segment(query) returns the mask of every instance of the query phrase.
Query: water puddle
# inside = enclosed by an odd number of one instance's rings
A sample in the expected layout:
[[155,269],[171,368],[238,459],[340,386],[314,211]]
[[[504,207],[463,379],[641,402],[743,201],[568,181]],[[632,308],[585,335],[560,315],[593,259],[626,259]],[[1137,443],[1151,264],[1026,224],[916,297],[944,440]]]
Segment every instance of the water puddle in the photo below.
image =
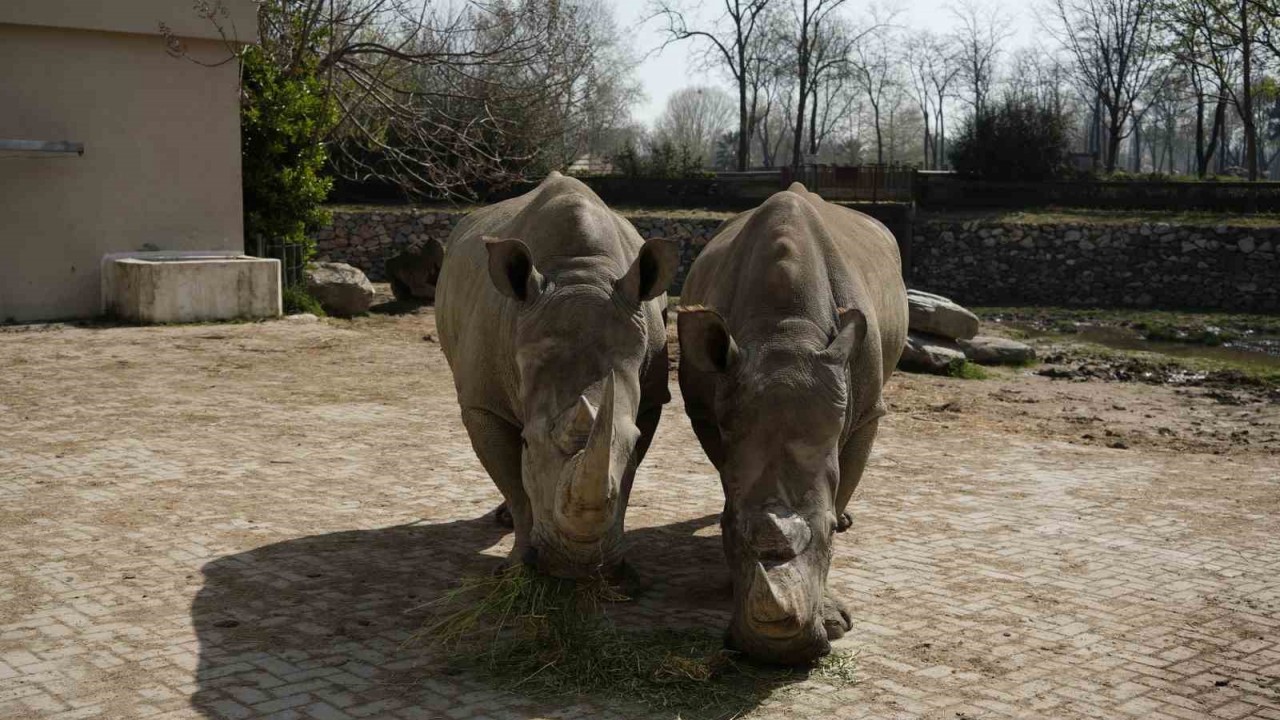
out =
[[1218,346],[1198,344],[1148,340],[1132,328],[1108,325],[1078,324],[1076,333],[1071,334],[1045,329],[1038,329],[1032,324],[1016,322],[1002,322],[1001,325],[1022,331],[1029,337],[1068,341],[1083,341],[1114,349],[1150,352],[1176,358],[1198,358],[1254,367],[1260,369],[1280,370],[1280,338],[1247,334]]

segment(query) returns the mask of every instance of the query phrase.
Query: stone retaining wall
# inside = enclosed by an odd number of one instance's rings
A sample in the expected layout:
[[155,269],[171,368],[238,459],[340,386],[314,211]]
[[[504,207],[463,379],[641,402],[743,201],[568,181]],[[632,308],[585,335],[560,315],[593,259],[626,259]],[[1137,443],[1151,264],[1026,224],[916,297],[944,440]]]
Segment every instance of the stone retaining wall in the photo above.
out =
[[1231,226],[1184,226],[1165,224],[1021,224],[925,219],[915,225],[912,253],[911,285],[950,296],[968,305],[1022,304],[1173,308],[1267,312],[1280,311],[1280,229]]
[[[384,262],[410,245],[430,238],[445,243],[453,228],[467,213],[458,211],[410,208],[391,208],[365,211],[334,210],[332,225],[316,232],[317,260],[348,263],[360,269],[374,282],[385,281]],[[643,237],[672,237],[681,239],[681,267],[671,289],[673,294],[678,293],[690,265],[721,223],[723,219],[715,217],[674,218],[641,215],[627,217]]]
[[[922,218],[915,223],[910,252],[910,286],[951,296],[968,305],[1013,304],[1178,308],[1264,312],[1280,312],[1280,228],[1179,226],[1166,224],[1023,224]],[[318,259],[345,262],[362,269],[373,281],[384,281],[383,261],[413,243],[430,237],[444,242],[464,212],[411,207],[360,211],[334,211],[332,226],[317,232]],[[723,221],[720,217],[668,217],[627,216],[643,237],[672,237],[681,239],[681,267],[671,291],[678,295],[689,266]]]

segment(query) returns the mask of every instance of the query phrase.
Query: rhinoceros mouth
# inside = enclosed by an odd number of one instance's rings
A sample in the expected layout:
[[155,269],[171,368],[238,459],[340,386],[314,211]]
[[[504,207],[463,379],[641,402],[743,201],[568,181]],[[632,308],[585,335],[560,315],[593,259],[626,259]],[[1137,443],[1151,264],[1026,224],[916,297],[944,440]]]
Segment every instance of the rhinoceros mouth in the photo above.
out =
[[559,539],[567,543],[580,546],[598,546],[604,544],[610,535],[609,531],[578,534],[566,529],[561,529]]
[[805,630],[804,625],[795,617],[772,620],[768,620],[752,617],[749,621],[749,626],[754,633],[769,639],[782,641],[796,638]]

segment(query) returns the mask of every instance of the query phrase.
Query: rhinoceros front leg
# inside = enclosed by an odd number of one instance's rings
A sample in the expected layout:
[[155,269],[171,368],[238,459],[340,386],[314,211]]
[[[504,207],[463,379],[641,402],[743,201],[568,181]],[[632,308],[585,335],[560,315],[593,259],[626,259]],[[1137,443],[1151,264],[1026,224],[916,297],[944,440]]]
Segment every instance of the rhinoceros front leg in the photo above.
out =
[[[837,517],[837,531],[842,532],[852,525],[852,520],[847,507],[865,469],[878,428],[878,418],[873,418],[856,429],[841,450],[839,459],[840,473],[840,482],[837,490],[834,509]],[[823,618],[828,640],[834,640],[843,636],[852,626],[852,618],[844,602],[834,595],[828,586],[824,591]]]
[[521,561],[529,547],[532,522],[530,503],[522,483],[521,466],[522,441],[520,429],[492,413],[479,409],[463,409],[463,421],[473,447],[483,466],[504,497],[504,502],[497,512],[499,522],[503,522],[503,505],[515,533],[515,543],[509,559],[513,562]]
[[879,417],[865,422],[853,432],[841,450],[839,458],[840,480],[836,493],[834,509],[837,517],[837,531],[842,532],[848,529],[852,523],[851,515],[847,512],[847,506],[863,475],[877,433]]

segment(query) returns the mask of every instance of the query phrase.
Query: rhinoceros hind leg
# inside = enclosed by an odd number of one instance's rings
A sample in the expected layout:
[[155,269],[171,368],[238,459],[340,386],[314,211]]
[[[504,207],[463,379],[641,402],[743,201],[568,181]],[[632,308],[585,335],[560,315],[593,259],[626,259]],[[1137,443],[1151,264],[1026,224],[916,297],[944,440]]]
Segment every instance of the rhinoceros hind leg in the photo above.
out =
[[832,595],[828,588],[824,597],[823,606],[823,621],[828,641],[843,637],[852,626],[852,618],[847,608],[843,602]]
[[483,466],[504,497],[504,502],[494,514],[497,521],[502,524],[502,509],[504,505],[515,532],[515,544],[510,556],[511,562],[521,562],[530,543],[532,520],[530,504],[521,480],[521,458],[522,446],[520,429],[497,416],[484,410],[467,408],[462,411],[463,421],[475,451]]
[[514,522],[512,514],[506,501],[504,500],[491,513],[496,524],[503,527],[510,529],[514,528]]

